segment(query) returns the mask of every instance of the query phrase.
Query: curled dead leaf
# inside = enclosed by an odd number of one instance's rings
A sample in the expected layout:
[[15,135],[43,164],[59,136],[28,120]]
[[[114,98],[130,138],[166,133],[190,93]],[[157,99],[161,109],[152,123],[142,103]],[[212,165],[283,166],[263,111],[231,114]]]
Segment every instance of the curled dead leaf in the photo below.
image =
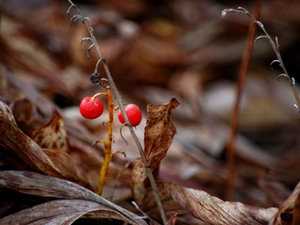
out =
[[145,148],[144,146],[145,153],[147,160],[147,167],[155,170],[159,165],[161,161],[165,156],[171,144],[176,133],[176,129],[171,120],[171,112],[178,107],[180,103],[174,98],[172,98],[169,103],[165,104],[161,104],[156,106],[148,105],[147,108],[147,120],[145,129],[144,142]]
[[[22,218],[27,217],[27,213],[31,212],[35,219],[34,221],[39,221],[39,224],[45,224],[53,220],[62,220],[71,221],[78,218],[82,215],[91,211],[101,210],[97,217],[108,218],[114,218],[121,219],[131,224],[135,224],[139,225],[146,224],[146,222],[133,213],[111,202],[83,187],[74,183],[64,180],[32,172],[24,171],[0,171],[0,187],[3,187],[27,194],[38,196],[70,200],[68,201],[56,201],[45,203],[19,213],[0,219],[0,224],[16,224],[23,221]],[[63,211],[61,213],[55,214],[55,204],[57,207],[61,206]],[[45,211],[52,209],[49,213],[50,217],[48,219]],[[28,223],[19,223],[23,225]],[[75,204],[76,200],[79,205]]]
[[[23,169],[37,171],[51,176],[63,178],[76,182],[86,187],[91,188],[90,184],[86,180],[83,176],[79,176],[76,169],[67,167],[73,165],[70,158],[66,153],[62,154],[58,154],[58,152],[48,151],[49,157],[40,147],[40,146],[29,137],[22,132],[16,124],[11,110],[5,103],[4,101],[0,100],[0,137],[1,135],[0,144],[0,156],[3,155],[4,157],[0,159],[0,163],[3,160],[7,161],[3,164],[6,165],[11,169]],[[67,160],[69,160],[68,164],[63,165]],[[51,157],[53,160],[52,162]]]
[[56,149],[66,151],[69,149],[68,139],[67,137],[67,133],[63,120],[61,116],[57,111],[58,110],[54,110],[53,116],[49,122],[43,126],[39,128],[34,130],[31,135],[32,139],[42,148],[49,149]]
[[15,155],[11,158],[19,158],[19,160],[26,163],[31,169],[43,172],[50,175],[55,176],[59,176],[59,172],[52,162],[36,143],[21,131],[17,126],[12,113],[11,109],[0,99],[0,125],[1,123],[0,132],[0,137],[1,135],[0,144],[1,147],[0,152],[5,150],[10,152],[9,156],[10,155]]
[[0,219],[0,222],[2,225],[15,224],[23,225],[28,224],[34,225],[45,224],[62,224],[67,225],[71,224],[78,219],[86,214],[90,212],[96,211],[97,218],[113,218],[122,220],[122,217],[109,208],[97,203],[89,201],[83,200],[56,200],[48,202],[26,209],[22,210]]
[[[145,154],[147,161],[147,168],[150,168],[153,172],[154,176],[157,177],[158,173],[158,169],[161,161],[166,155],[169,148],[176,133],[176,129],[171,120],[171,113],[180,103],[174,98],[172,98],[169,103],[161,104],[154,106],[149,104],[147,107],[147,118],[144,137],[144,146]],[[135,200],[139,204],[141,204],[146,195],[148,191],[146,187],[150,185],[148,185],[146,170],[145,166],[141,159],[137,159],[134,165],[132,172],[132,189]]]
[[175,201],[182,207],[191,213],[195,217],[203,221],[208,224],[215,225],[233,225],[231,224],[255,225],[268,224],[271,218],[275,215],[278,210],[277,208],[268,208],[266,209],[257,207],[249,206],[243,204],[238,202],[228,202],[212,196],[205,192],[200,190],[196,190],[179,186],[171,183],[164,183],[165,188],[169,191]]

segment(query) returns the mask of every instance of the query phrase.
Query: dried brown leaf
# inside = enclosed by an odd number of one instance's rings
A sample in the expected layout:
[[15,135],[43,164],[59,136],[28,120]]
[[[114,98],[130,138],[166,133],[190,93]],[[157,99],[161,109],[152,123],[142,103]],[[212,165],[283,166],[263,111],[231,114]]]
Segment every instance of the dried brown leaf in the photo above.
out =
[[11,106],[12,111],[14,115],[14,117],[18,126],[24,133],[28,135],[32,130],[37,128],[39,127],[46,122],[45,120],[45,116],[40,113],[36,106],[25,98],[26,99],[20,99],[13,102]]
[[272,225],[299,225],[300,223],[300,182],[299,182],[292,193],[279,209],[279,210],[274,218],[275,219],[268,224]]
[[[116,218],[121,218],[125,221],[132,224],[147,224],[142,219],[138,218],[138,216],[129,211],[114,204],[83,187],[74,183],[64,180],[32,172],[24,171],[0,171],[0,186],[14,190],[22,193],[39,196],[56,198],[60,199],[79,200],[90,201],[104,207],[106,207],[101,209],[107,212],[102,215],[107,215],[112,216],[112,212]],[[80,215],[85,213],[88,211],[83,211]],[[107,210],[105,208],[108,208],[109,212],[108,214]],[[45,217],[41,214],[41,218]],[[100,210],[99,208],[93,210]]]
[[17,126],[14,119],[12,112],[5,102],[0,99],[0,125],[1,123],[0,132],[0,137],[1,135],[0,144],[1,148],[0,151],[8,151],[10,156],[15,159],[17,157],[21,161],[26,163],[31,169],[43,172],[49,175],[56,176],[61,176],[58,170],[47,156],[36,143],[21,131]]
[[34,130],[31,135],[32,139],[42,148],[49,149],[57,149],[65,151],[68,151],[69,147],[66,129],[62,118],[60,114],[55,110],[54,111],[53,116],[51,120],[46,124],[43,126],[39,128]]
[[122,220],[123,218],[116,213],[111,209],[100,204],[94,202],[83,200],[56,200],[48,202],[33,207],[31,208],[25,209],[0,219],[0,223],[4,225],[9,224],[20,224],[18,225],[27,224],[36,225],[52,223],[50,224],[59,224],[66,225],[71,224],[79,218],[85,214],[97,210],[97,214],[98,218],[113,218]]
[[132,171],[132,190],[135,201],[140,205],[141,205],[147,193],[147,188],[145,187],[149,186],[147,180],[147,175],[145,167],[143,162],[140,157],[135,162]]
[[[176,133],[176,129],[172,122],[170,117],[172,112],[180,103],[174,98],[172,98],[169,103],[164,104],[160,104],[155,106],[149,104],[147,107],[147,118],[144,137],[145,154],[147,161],[147,167],[152,169],[154,172],[154,176],[157,176],[158,169],[161,161],[165,156],[169,148]],[[146,186],[148,186],[147,176],[145,166],[140,157],[135,163],[132,172],[132,189],[134,197],[137,203],[141,204],[146,195],[147,191]]]
[[[21,169],[39,171],[48,175],[67,179],[78,183],[86,187],[90,188],[90,184],[83,177],[79,177],[76,169],[72,168],[72,164],[70,160],[65,166],[62,162],[66,162],[69,157],[64,154],[50,154],[54,160],[53,162],[38,145],[30,138],[21,131],[17,126],[14,119],[11,109],[0,99],[0,124],[1,122],[0,133],[1,137],[0,142],[0,155],[4,155],[5,159],[9,164],[6,163],[7,167],[13,169]],[[70,165],[70,168],[66,167]],[[23,166],[19,166],[19,164]]]
[[172,98],[169,103],[165,104],[161,104],[156,106],[148,105],[147,108],[147,120],[145,130],[144,147],[147,160],[147,167],[154,169],[158,168],[161,161],[165,156],[169,148],[176,133],[176,129],[172,122],[170,117],[173,110],[177,108],[180,103],[174,98]]
[[267,208],[267,209],[249,206],[243,204],[238,202],[231,202],[223,201],[216,197],[214,197],[203,191],[183,187],[170,183],[165,183],[165,187],[170,193],[175,201],[182,207],[188,211],[195,217],[203,221],[208,224],[215,225],[249,224],[254,225],[268,224],[268,223],[278,210],[277,208]]

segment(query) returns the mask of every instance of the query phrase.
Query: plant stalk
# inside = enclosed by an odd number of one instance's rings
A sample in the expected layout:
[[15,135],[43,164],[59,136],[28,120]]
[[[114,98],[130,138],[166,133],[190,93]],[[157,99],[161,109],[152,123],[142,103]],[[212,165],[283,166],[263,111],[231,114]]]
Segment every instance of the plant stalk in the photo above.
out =
[[106,178],[107,173],[112,156],[113,155],[111,150],[112,148],[112,140],[113,124],[114,112],[112,100],[111,96],[110,91],[107,87],[106,90],[106,95],[108,103],[109,118],[107,122],[108,124],[108,132],[107,141],[101,140],[99,141],[104,144],[104,157],[100,172],[99,178],[98,180],[98,184],[96,192],[99,196],[100,195],[102,194]]
[[[128,125],[129,130],[138,149],[141,156],[143,162],[146,168],[147,175],[154,193],[155,198],[160,212],[163,223],[166,224],[167,222],[166,216],[159,196],[157,186],[151,169],[147,167],[147,160],[142,146],[141,145],[139,140],[132,126],[131,125],[126,113],[125,114],[125,109],[122,100],[121,96],[114,82],[110,72],[107,64],[105,60],[103,61],[102,61],[105,72],[110,86],[118,105],[125,120]],[[94,34],[93,29],[89,23],[90,21],[86,19],[78,8],[71,0],[68,0],[72,7],[73,6],[77,10],[81,17],[83,22],[87,29],[94,45],[98,54],[100,58],[103,58],[100,48],[100,47],[96,39]],[[89,21],[88,23],[85,21]]]
[[[241,63],[236,89],[236,98],[231,118],[230,125],[230,135],[228,144],[227,149],[227,168],[228,174],[227,172],[226,193],[226,199],[230,201],[233,197],[234,184],[235,152],[235,148],[237,132],[237,126],[240,110],[240,104],[246,76],[251,55],[253,49],[254,41],[255,30],[255,26],[251,26],[252,22],[249,27],[246,46],[243,55],[242,63]],[[254,13],[256,18],[258,18],[261,6],[261,0],[257,0],[255,6]]]

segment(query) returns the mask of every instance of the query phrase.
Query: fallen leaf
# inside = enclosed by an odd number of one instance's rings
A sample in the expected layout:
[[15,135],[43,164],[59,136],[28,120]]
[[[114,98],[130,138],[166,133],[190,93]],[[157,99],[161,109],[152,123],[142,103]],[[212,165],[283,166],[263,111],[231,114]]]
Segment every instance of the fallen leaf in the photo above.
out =
[[274,218],[269,224],[272,225],[299,225],[300,223],[300,182],[299,182],[292,193],[289,197],[282,205]]
[[61,116],[57,111],[58,110],[54,110],[53,116],[49,122],[43,126],[39,128],[32,131],[31,137],[41,148],[50,149],[57,149],[65,151],[68,151],[69,147],[66,129],[63,120]]
[[35,225],[46,224],[62,224],[66,225],[71,224],[79,218],[92,211],[96,211],[96,215],[100,218],[108,218],[121,219],[123,218],[109,208],[97,203],[89,201],[83,200],[56,200],[48,202],[26,209],[22,210],[16,213],[11,214],[1,219],[0,218],[0,223],[4,225],[7,224],[20,224],[18,225],[27,224]]
[[170,183],[164,183],[165,188],[169,191],[173,198],[181,207],[185,209],[189,212],[195,217],[204,222],[208,224],[215,225],[224,225],[241,224],[245,225],[249,224],[254,225],[268,224],[271,218],[275,215],[278,210],[277,208],[268,208],[266,209],[257,207],[249,206],[243,204],[238,202],[231,202],[223,201],[216,197],[210,195],[204,191],[187,188],[183,187]]
[[45,115],[42,114],[34,104],[27,99],[23,98],[18,100],[14,100],[10,106],[17,124],[20,129],[26,134],[31,134],[32,130],[36,129],[41,126],[41,125],[46,123],[46,120]]
[[[180,103],[174,98],[172,98],[169,103],[164,104],[160,104],[155,106],[149,104],[147,107],[147,118],[144,137],[144,148],[145,154],[147,161],[147,168],[151,168],[156,178],[158,174],[158,170],[161,160],[165,157],[168,150],[176,133],[176,129],[172,122],[170,117],[172,112]],[[132,172],[132,189],[135,200],[140,205],[148,192],[147,187],[149,182],[147,179],[146,169],[143,161],[139,157],[135,162]]]
[[[56,219],[63,219],[67,217],[67,220],[78,217],[92,210],[104,210],[102,216],[108,218],[118,218],[132,224],[146,224],[144,220],[140,219],[137,215],[111,202],[83,187],[72,182],[32,172],[24,171],[0,171],[0,186],[14,190],[23,193],[31,195],[54,198],[58,199],[77,200],[83,202],[77,202],[81,204],[82,210],[78,209],[74,209],[79,205],[75,204],[70,204],[75,206],[69,206],[63,202],[54,202],[53,204],[58,204],[57,206],[61,204],[65,209],[67,213]],[[45,218],[46,215],[40,211],[46,210],[46,208],[50,209],[47,203],[40,205],[36,210],[34,207],[28,210],[35,214],[36,220]],[[18,217],[13,216],[9,216],[8,221],[14,221],[11,223],[16,224],[15,218],[18,219]],[[73,212],[74,214],[69,218],[70,215],[67,212]],[[21,216],[28,216],[26,213]],[[101,212],[99,212],[99,217],[101,217]],[[37,224],[45,224],[44,222]],[[3,224],[1,220],[0,223]],[[49,201],[48,204],[51,204]]]
[[[51,154],[53,159],[56,161],[53,162],[41,148],[29,137],[22,132],[17,126],[12,113],[11,109],[0,99],[0,124],[1,122],[0,133],[1,137],[0,142],[0,155],[5,156],[0,161],[4,160],[4,166],[6,163],[9,169],[23,169],[37,171],[44,173],[51,176],[63,178],[76,182],[86,187],[90,188],[90,186],[87,182],[83,177],[79,177],[74,169],[65,167],[67,166],[61,164],[66,158],[65,154],[57,155],[54,158],[54,154]],[[59,163],[55,166],[54,162]],[[10,163],[7,164],[6,159]],[[59,156],[62,159],[58,159]]]
[[145,145],[144,149],[147,160],[147,167],[154,169],[158,167],[161,161],[165,156],[169,148],[176,133],[176,129],[172,122],[170,117],[173,110],[177,108],[180,103],[174,98],[172,98],[169,103],[165,104],[161,104],[156,106],[148,105],[147,108],[147,120],[145,130],[144,145]]
[[0,121],[1,125],[0,130],[0,137],[1,135],[0,144],[1,148],[0,151],[4,151],[9,152],[9,156],[14,159],[17,157],[20,160],[26,163],[31,169],[43,172],[50,175],[55,176],[59,176],[59,172],[52,162],[36,143],[21,131],[17,126],[12,113],[11,109],[0,99]]

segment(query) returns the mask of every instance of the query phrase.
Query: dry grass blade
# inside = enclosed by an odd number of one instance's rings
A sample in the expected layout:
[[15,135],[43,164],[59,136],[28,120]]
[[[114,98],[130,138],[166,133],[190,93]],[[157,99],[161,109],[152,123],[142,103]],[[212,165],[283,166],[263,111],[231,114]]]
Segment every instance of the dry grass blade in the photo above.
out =
[[268,224],[271,218],[275,215],[278,210],[277,208],[267,208],[267,209],[249,206],[236,202],[231,202],[223,201],[216,197],[211,196],[207,193],[203,191],[191,189],[183,187],[170,183],[165,183],[165,187],[170,193],[175,201],[182,207],[188,211],[195,217],[203,221],[208,224],[215,225],[233,225],[231,224],[255,225]]
[[120,207],[83,187],[71,182],[57,178],[52,177],[31,172],[23,171],[0,171],[0,186],[18,191],[19,192],[27,194],[45,197],[49,197],[61,199],[73,199],[89,201],[102,205],[108,208],[119,216],[125,221],[132,224],[146,224],[144,220],[140,219],[137,215],[125,209]]

